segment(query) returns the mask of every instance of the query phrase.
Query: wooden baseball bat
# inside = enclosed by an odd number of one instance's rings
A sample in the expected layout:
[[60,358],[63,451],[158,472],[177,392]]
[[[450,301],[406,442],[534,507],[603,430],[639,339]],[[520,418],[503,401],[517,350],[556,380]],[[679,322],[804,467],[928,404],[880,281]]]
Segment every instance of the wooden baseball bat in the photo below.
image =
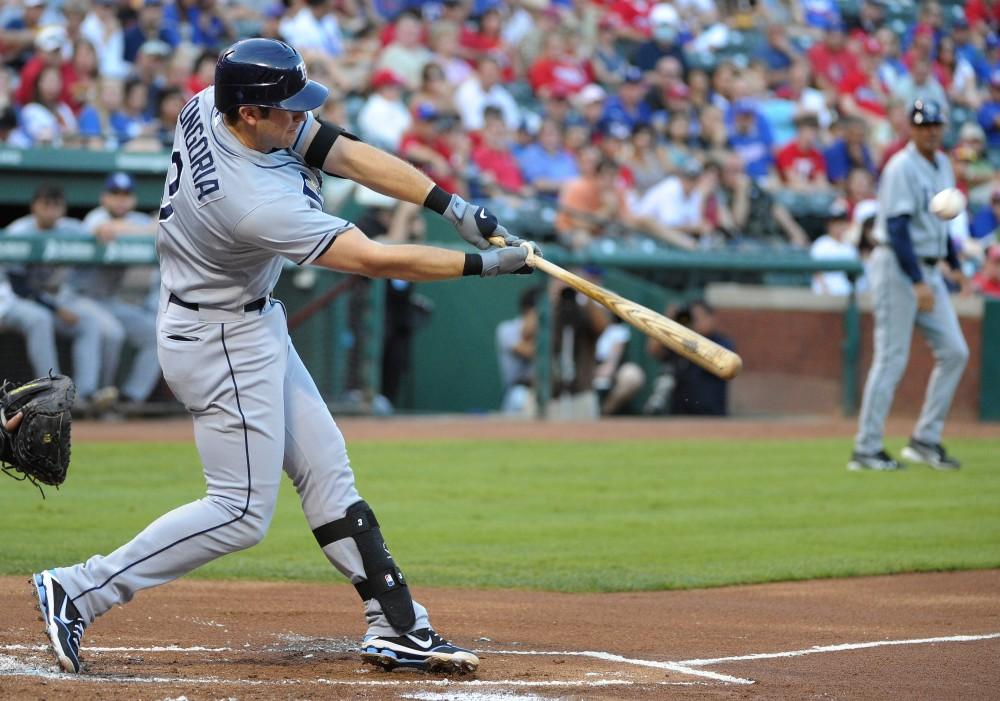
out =
[[[719,377],[727,380],[736,376],[742,368],[742,361],[739,355],[721,346],[688,328],[652,310],[593,283],[533,253],[530,244],[525,243],[529,253],[527,264],[560,280],[581,293],[603,305],[623,320],[649,336],[657,340],[674,352],[686,358]],[[504,244],[502,237],[491,237],[490,242],[503,248]]]

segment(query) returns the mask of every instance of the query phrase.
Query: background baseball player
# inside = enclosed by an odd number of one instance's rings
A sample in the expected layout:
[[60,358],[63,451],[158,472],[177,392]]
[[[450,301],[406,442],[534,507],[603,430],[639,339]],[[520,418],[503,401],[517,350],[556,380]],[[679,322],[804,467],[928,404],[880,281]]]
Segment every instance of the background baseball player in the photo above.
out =
[[[405,666],[432,671],[471,672],[479,666],[477,656],[442,639],[432,628],[425,608],[412,599],[405,579],[389,553],[372,510],[359,496],[341,433],[288,337],[285,308],[270,297],[285,259],[365,275],[418,281],[526,272],[526,250],[486,211],[442,190],[409,164],[366,144],[333,125],[316,121],[308,111],[323,105],[328,89],[307,78],[302,56],[285,42],[252,38],[232,45],[218,60],[215,84],[189,100],[179,117],[157,234],[162,286],[157,328],[160,364],[171,389],[190,411],[208,488],[206,497],[169,512],[110,555],[96,555],[84,563],[43,572],[33,577],[50,641],[64,670],[80,671],[79,645],[85,626],[111,607],[128,601],[140,590],[170,581],[224,554],[252,546],[264,536],[274,510],[282,469],[290,476],[317,541],[332,564],[352,581],[363,601],[368,627],[362,646],[363,660],[387,668]],[[381,245],[349,223],[322,210],[320,170],[350,178],[384,194],[426,206],[443,215],[482,252],[470,253],[413,245]],[[502,234],[510,247],[491,249],[484,236]]]
[[903,457],[939,469],[958,469],[961,463],[947,454],[941,443],[943,425],[969,354],[939,265],[944,259],[959,277],[959,260],[947,231],[949,225],[929,211],[929,202],[936,193],[956,185],[949,158],[939,150],[945,121],[940,105],[930,100],[915,100],[911,110],[912,137],[909,145],[890,159],[882,175],[878,190],[879,211],[875,234],[880,244],[872,254],[870,268],[872,297],[874,301],[874,357],[865,387],[855,448],[847,469],[895,470],[904,466],[885,451],[883,444],[884,425],[898,383],[907,365],[913,328],[918,328],[934,350],[935,364],[926,392],[925,402],[910,441],[903,451]]

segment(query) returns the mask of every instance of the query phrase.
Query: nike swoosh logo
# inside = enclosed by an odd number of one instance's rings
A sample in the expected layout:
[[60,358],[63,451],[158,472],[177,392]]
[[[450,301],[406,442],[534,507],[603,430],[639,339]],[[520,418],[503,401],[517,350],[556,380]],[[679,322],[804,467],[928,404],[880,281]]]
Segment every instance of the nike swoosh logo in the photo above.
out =
[[432,639],[429,637],[425,640],[416,637],[408,634],[407,637],[421,647],[425,649],[429,649],[432,643]]
[[485,209],[481,209],[479,213],[479,218],[484,219],[484,221],[487,217],[486,216],[486,211]]

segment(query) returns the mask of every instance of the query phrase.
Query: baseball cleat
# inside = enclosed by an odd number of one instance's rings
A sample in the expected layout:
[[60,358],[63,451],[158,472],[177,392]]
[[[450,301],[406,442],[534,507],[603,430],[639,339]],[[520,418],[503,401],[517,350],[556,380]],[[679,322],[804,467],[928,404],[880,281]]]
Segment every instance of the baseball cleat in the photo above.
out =
[[39,574],[34,574],[31,581],[38,598],[38,608],[54,653],[59,664],[64,671],[72,673],[79,673],[82,666],[79,654],[80,643],[86,624],[60,583],[52,577],[51,572],[46,571]]
[[469,651],[451,644],[430,628],[424,628],[396,637],[371,635],[365,637],[362,643],[361,657],[364,662],[388,671],[401,667],[435,673],[463,675],[475,673],[479,664],[479,658]]
[[959,470],[962,464],[953,457],[949,456],[941,444],[928,443],[911,438],[907,446],[902,449],[902,456],[909,460],[927,465],[937,470]]
[[877,453],[871,454],[858,453],[857,451],[853,452],[850,460],[847,465],[847,469],[853,471],[863,471],[867,470],[882,471],[891,471],[904,469],[905,465],[890,456],[884,449]]

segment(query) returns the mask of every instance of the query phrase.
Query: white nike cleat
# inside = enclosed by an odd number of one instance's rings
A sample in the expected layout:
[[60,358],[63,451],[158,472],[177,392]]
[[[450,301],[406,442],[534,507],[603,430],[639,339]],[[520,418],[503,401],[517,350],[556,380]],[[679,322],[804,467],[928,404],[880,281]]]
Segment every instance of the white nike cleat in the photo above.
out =
[[451,644],[430,628],[424,628],[396,637],[369,635],[362,642],[361,658],[364,662],[388,671],[400,667],[436,673],[463,675],[475,673],[480,661],[472,652]]

